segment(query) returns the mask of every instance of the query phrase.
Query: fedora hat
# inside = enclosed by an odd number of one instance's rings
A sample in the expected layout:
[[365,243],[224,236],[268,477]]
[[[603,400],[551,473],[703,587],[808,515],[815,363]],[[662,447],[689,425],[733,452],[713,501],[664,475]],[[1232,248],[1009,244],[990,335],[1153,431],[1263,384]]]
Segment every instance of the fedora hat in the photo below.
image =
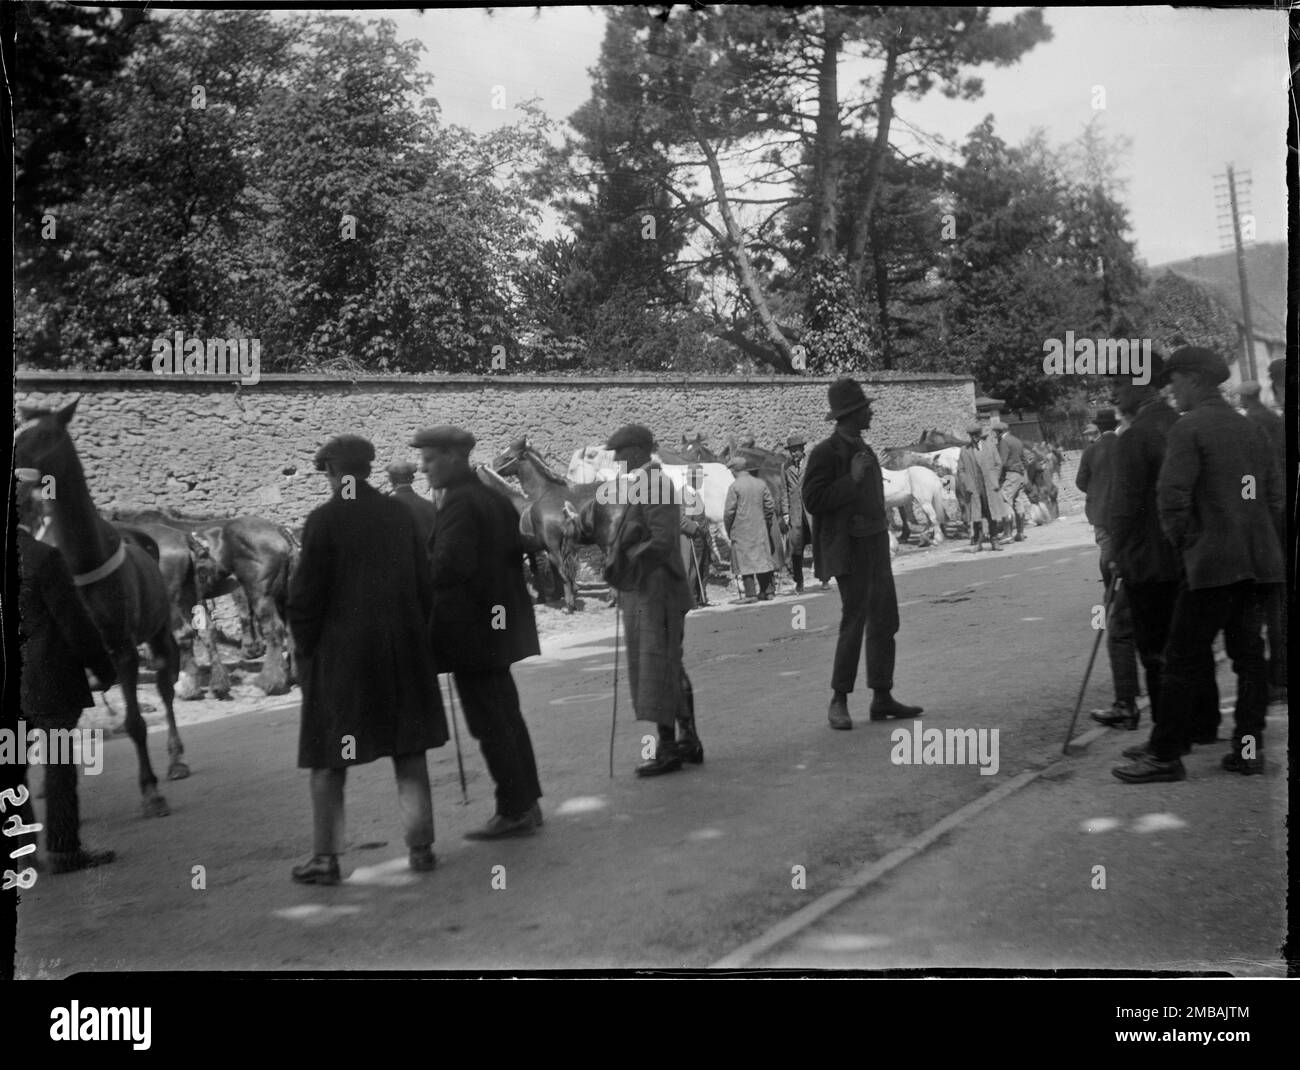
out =
[[833,382],[828,389],[828,401],[830,408],[825,420],[836,420],[871,404],[875,399],[865,395],[860,385],[851,378],[846,377]]

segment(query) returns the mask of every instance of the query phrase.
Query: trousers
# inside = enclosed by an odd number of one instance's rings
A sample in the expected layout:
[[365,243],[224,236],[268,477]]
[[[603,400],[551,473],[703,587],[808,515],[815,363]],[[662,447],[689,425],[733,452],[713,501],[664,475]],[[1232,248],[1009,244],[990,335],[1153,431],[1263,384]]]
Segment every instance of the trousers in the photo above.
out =
[[1284,689],[1288,686],[1287,673],[1287,635],[1288,613],[1285,583],[1260,585],[1259,592],[1261,597],[1268,651],[1268,682],[1271,687]]
[[636,718],[675,728],[677,718],[686,711],[682,681],[684,676],[683,655],[685,616],[683,611],[671,607],[662,596],[633,589],[618,592],[623,614],[629,686]]
[[77,788],[77,766],[70,764],[46,764],[44,773],[46,850],[50,852],[75,852],[80,849],[79,830],[79,804]]
[[[1135,647],[1144,671],[1153,726],[1162,720],[1163,704],[1163,679],[1165,671],[1165,651],[1169,638],[1174,607],[1178,592],[1178,583],[1172,582],[1122,583],[1130,609]],[[1195,703],[1190,725],[1190,737],[1207,738],[1216,733],[1221,719],[1212,646],[1207,645],[1201,653],[1196,670]]]
[[495,784],[497,813],[506,818],[517,818],[528,812],[542,795],[531,738],[521,713],[518,691],[509,668],[477,672],[457,672],[453,674],[457,692],[460,696],[470,734],[479,742],[481,753]]
[[1024,473],[1009,471],[1004,474],[1001,493],[1009,515],[1021,518],[1022,522],[1026,518],[1028,510],[1028,501],[1026,493],[1026,479]]
[[1244,736],[1253,736],[1257,749],[1262,749],[1267,703],[1267,670],[1264,652],[1261,605],[1253,580],[1195,591],[1180,587],[1175,598],[1164,655],[1164,670],[1161,687],[1161,717],[1156,721],[1149,745],[1154,756],[1165,761],[1179,758],[1181,745],[1194,737],[1199,712],[1205,710],[1205,660],[1220,629],[1224,632],[1225,646],[1239,682],[1234,715],[1234,743],[1239,746]]
[[1113,594],[1106,622],[1106,641],[1116,702],[1135,702],[1140,692],[1134,629],[1127,585],[1121,582]]
[[892,689],[896,655],[896,634],[900,624],[896,593],[890,558],[888,531],[853,540],[853,571],[835,577],[842,604],[841,618],[832,674],[832,690],[848,694],[853,691],[860,659],[865,648],[868,687],[874,689]]
[[[392,757],[407,846],[412,848],[434,843],[434,825],[431,792],[425,751]],[[311,769],[310,782],[313,810],[313,853],[317,855],[334,855],[342,853],[344,838],[344,792],[347,769]]]

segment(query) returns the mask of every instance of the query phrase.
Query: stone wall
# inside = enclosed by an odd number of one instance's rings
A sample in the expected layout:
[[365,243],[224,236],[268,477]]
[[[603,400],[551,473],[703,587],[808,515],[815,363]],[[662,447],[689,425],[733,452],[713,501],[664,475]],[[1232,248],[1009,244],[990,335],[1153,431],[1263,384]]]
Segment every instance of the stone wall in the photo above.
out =
[[[350,380],[327,376],[267,375],[256,386],[135,374],[20,372],[15,382],[16,406],[55,408],[80,398],[71,431],[101,510],[164,507],[187,515],[220,516],[253,513],[296,526],[327,493],[324,478],[313,471],[312,455],[329,436],[347,431],[363,435],[375,443],[378,469],[395,458],[419,459],[407,443],[416,428],[441,423],[461,424],[480,441],[473,459],[486,462],[522,433],[562,473],[574,448],[602,442],[612,429],[631,420],[649,426],[666,446],[678,443],[683,433],[698,429],[715,449],[732,434],[754,433],[760,446],[772,447],[796,429],[814,442],[830,429],[825,420],[828,378],[753,377],[739,378],[378,377]],[[923,428],[958,429],[974,415],[974,382],[967,377],[895,375],[862,379],[868,394],[877,398],[875,423],[866,437],[878,447],[912,443]]]

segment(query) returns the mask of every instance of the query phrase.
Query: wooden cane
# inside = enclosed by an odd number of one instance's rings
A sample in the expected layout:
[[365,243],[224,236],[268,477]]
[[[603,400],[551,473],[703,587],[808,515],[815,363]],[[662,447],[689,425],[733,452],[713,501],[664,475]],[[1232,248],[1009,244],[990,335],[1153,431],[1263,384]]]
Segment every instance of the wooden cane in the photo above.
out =
[[1114,577],[1106,586],[1103,608],[1104,612],[1103,628],[1098,629],[1085,674],[1079,690],[1073,714],[1063,747],[1062,753],[1068,756],[1070,742],[1081,707],[1086,689],[1102,638],[1104,634],[1115,590],[1120,582],[1119,577]]
[[617,718],[618,676],[619,656],[619,643],[621,608],[616,597],[614,604],[615,621],[614,652],[615,656],[613,694],[609,751],[609,778],[612,779],[614,774],[614,752]]
[[455,687],[453,679],[449,673],[447,677],[448,705],[451,716],[460,783],[462,791],[462,805],[468,806],[469,802],[467,792],[467,786],[459,737],[455,706]]

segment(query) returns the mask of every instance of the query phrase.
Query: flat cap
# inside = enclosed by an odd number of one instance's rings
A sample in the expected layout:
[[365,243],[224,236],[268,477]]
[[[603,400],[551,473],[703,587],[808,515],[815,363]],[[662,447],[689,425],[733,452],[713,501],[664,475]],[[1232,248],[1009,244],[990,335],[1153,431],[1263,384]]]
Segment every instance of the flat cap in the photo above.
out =
[[728,468],[737,472],[754,470],[759,467],[759,460],[744,450],[739,450],[727,463]]
[[336,462],[346,465],[370,464],[375,459],[375,451],[373,445],[363,437],[350,434],[343,434],[330,439],[315,455],[314,464],[317,471],[324,471],[328,462]]
[[1213,351],[1202,347],[1187,346],[1176,350],[1165,362],[1160,374],[1160,383],[1167,383],[1173,372],[1204,373],[1215,384],[1224,382],[1229,378],[1230,372],[1227,364],[1221,356]]
[[993,420],[990,425],[991,429],[996,431],[1000,430],[1005,431],[1009,430],[1009,426],[1001,420]]
[[806,437],[796,433],[789,436],[786,442],[786,448],[792,448],[805,446],[807,441]]
[[654,449],[654,437],[652,431],[640,424],[628,424],[615,431],[606,442],[605,448],[609,450],[616,450],[624,448],[638,448],[649,450]]
[[1259,382],[1252,380],[1245,380],[1238,385],[1237,390],[1240,397],[1258,397],[1261,392],[1261,386]]
[[975,421],[966,425],[965,430],[965,434],[969,435],[973,435],[977,434],[982,435],[984,430],[983,426]]
[[1091,434],[1100,435],[1100,428],[1094,423],[1088,423],[1083,429],[1082,433],[1086,435]]
[[411,461],[394,461],[386,466],[385,470],[391,482],[398,484],[412,483],[418,467]]
[[466,452],[472,451],[476,443],[475,437],[467,431],[453,425],[439,425],[419,430],[409,444],[416,448],[436,447],[462,450]]

